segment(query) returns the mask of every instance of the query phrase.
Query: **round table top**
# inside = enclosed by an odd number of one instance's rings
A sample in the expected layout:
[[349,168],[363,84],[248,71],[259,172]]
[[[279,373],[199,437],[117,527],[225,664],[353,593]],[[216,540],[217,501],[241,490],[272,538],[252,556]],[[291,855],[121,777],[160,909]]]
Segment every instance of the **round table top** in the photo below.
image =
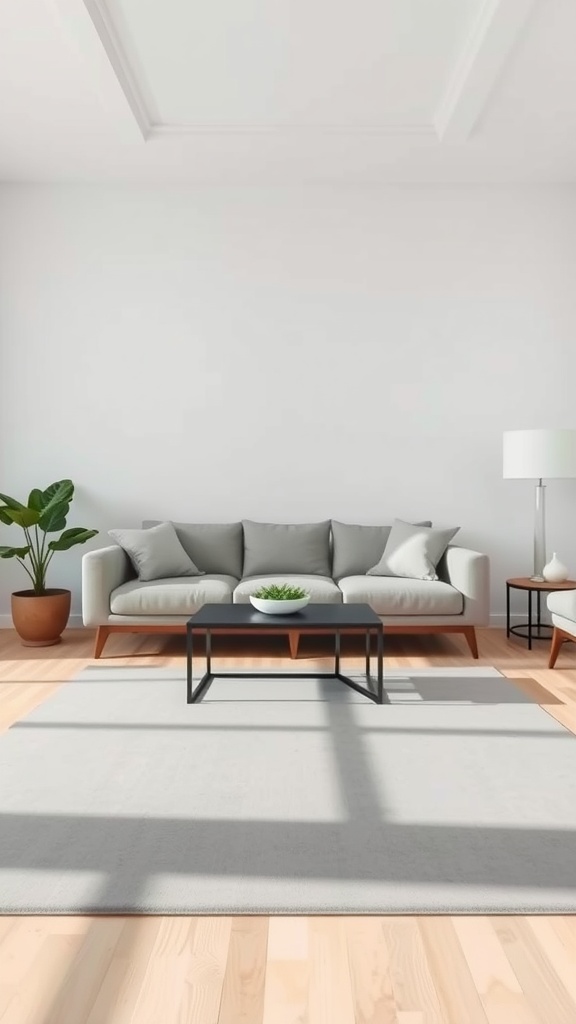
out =
[[506,581],[507,585],[515,588],[522,589],[548,591],[576,589],[576,580],[566,580],[562,582],[540,581],[533,580],[528,577],[520,577],[518,578],[511,578]]

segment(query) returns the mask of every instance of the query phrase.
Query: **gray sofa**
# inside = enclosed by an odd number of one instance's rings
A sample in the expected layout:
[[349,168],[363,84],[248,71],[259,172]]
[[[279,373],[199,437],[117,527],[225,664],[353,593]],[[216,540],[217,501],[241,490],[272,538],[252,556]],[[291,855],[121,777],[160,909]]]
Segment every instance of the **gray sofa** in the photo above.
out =
[[[174,524],[180,543],[203,575],[158,579],[146,583],[139,580],[124,549],[116,544],[86,553],[82,562],[82,604],[84,625],[97,628],[94,657],[99,658],[108,636],[114,632],[183,633],[188,618],[205,603],[249,602],[249,597],[264,583],[286,581],[303,586],[311,595],[311,602],[332,603],[369,603],[390,632],[438,633],[463,633],[475,659],[478,655],[475,627],[488,623],[489,603],[489,563],[486,555],[450,543],[437,567],[438,580],[420,579],[368,574],[381,557],[390,533],[391,526],[362,526],[333,521],[311,524],[268,524],[246,521],[228,524]],[[291,656],[297,655],[298,631],[290,632]],[[145,528],[159,524],[157,520],[142,523]]]

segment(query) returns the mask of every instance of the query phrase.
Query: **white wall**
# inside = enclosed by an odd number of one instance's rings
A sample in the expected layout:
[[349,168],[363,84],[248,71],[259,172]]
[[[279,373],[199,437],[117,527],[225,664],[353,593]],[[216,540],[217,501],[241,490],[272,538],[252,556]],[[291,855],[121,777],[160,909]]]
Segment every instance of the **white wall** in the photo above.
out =
[[[0,189],[1,490],[20,497],[65,475],[74,478],[78,493],[70,523],[100,528],[94,547],[106,542],[105,530],[157,516],[200,521],[252,518],[285,521],[337,518],[354,522],[386,522],[396,515],[461,525],[460,541],[488,552],[493,560],[493,621],[503,612],[503,578],[531,570],[532,483],[501,479],[501,431],[507,427],[576,426],[576,191],[565,189],[435,188],[285,191],[189,191],[91,187],[14,186]],[[549,482],[549,542],[576,575],[576,481]],[[73,586],[77,612],[81,547],[54,560],[51,584]],[[27,580],[15,564],[0,560],[0,615],[9,612],[9,593]],[[2,527],[0,543],[15,542],[16,531]]]

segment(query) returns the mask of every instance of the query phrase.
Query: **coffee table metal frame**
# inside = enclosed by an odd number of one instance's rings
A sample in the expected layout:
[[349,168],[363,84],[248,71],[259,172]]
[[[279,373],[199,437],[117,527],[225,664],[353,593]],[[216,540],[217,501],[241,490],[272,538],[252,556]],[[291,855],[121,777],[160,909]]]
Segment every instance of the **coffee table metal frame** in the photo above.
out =
[[[378,704],[391,703],[384,689],[383,674],[383,625],[369,605],[365,607],[372,621],[360,626],[342,626],[321,625],[304,620],[300,613],[290,616],[283,616],[281,622],[269,620],[280,618],[254,613],[250,622],[228,622],[209,626],[201,622],[210,612],[217,617],[217,609],[223,607],[218,605],[205,605],[186,623],[187,647],[187,704],[199,702],[214,678],[252,678],[262,675],[272,678],[334,678]],[[212,636],[217,635],[264,633],[285,633],[295,628],[299,633],[334,634],[334,671],[326,673],[312,672],[228,672],[212,671]],[[350,633],[365,634],[365,661],[366,687],[340,671],[341,647],[341,635]],[[193,680],[194,632],[205,634],[206,671],[195,687]],[[373,633],[376,637],[376,655],[377,669],[375,690],[370,685],[371,677],[371,641]]]

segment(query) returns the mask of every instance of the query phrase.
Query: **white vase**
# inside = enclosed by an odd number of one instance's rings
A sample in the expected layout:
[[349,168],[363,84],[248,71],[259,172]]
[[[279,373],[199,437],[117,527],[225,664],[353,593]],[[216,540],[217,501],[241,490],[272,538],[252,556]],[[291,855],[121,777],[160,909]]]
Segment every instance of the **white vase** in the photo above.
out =
[[543,576],[546,582],[559,583],[565,581],[568,577],[568,569],[558,558],[556,553],[554,552],[550,561],[543,567]]

